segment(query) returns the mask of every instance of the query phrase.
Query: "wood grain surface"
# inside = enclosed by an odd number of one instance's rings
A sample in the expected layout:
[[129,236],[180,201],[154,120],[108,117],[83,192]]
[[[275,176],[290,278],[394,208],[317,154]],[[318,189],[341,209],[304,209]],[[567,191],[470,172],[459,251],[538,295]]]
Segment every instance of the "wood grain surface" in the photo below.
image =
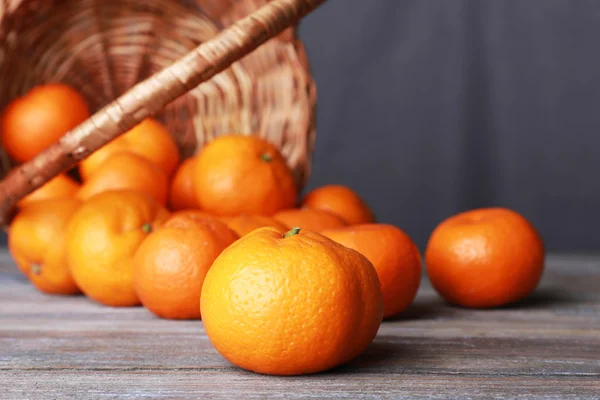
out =
[[517,305],[498,310],[476,311],[450,307],[439,299],[425,280],[413,307],[401,318],[383,323],[375,341],[363,355],[345,366],[317,375],[287,378],[263,376],[241,370],[228,363],[212,347],[199,321],[167,321],[156,318],[142,308],[113,309],[96,304],[82,297],[51,297],[39,293],[21,277],[5,251],[0,256],[0,399],[103,398],[284,398],[346,398],[477,399],[482,398],[547,399],[600,399],[600,257],[550,256],[541,286],[529,299]]

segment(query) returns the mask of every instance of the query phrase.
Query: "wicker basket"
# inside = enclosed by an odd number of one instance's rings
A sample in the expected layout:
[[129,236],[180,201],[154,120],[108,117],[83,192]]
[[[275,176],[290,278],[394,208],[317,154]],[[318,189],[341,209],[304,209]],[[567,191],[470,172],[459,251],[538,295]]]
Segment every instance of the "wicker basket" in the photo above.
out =
[[0,222],[6,224],[16,201],[61,172],[69,169],[92,152],[135,125],[147,116],[153,115],[164,123],[177,140],[183,157],[190,156],[207,141],[221,134],[234,132],[264,136],[279,147],[293,169],[299,186],[303,185],[308,177],[315,133],[315,89],[304,49],[296,34],[295,23],[324,0],[119,0],[0,0],[0,109],[16,97],[43,82],[65,82],[77,88],[86,98],[95,115],[65,136],[56,144],[33,160],[18,167],[1,151],[3,180],[0,184]]

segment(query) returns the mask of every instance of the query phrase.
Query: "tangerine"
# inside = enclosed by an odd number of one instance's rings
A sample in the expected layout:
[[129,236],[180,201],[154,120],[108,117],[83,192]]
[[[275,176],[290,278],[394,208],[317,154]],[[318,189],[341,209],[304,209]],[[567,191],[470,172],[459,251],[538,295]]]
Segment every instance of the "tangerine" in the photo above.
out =
[[361,224],[323,231],[322,234],[343,245],[359,252],[368,258],[374,266],[378,274],[384,299],[384,318],[392,317],[404,311],[411,305],[415,298],[421,281],[422,267],[421,255],[416,245],[406,233],[393,225],[385,224]]
[[117,190],[104,192],[88,199],[75,213],[71,218],[67,228],[66,239],[67,260],[72,274],[77,284],[86,296],[102,304],[113,306],[132,306],[140,304],[133,283],[134,255],[143,240],[155,229],[161,226],[169,218],[169,212],[150,196],[138,191],[128,190]]
[[19,269],[39,291],[49,294],[71,295],[81,293],[67,265],[66,246],[66,230],[69,221],[81,204],[78,200],[71,198],[61,198],[59,199],[43,199],[28,204],[20,210],[11,223],[8,235],[8,248]]
[[173,177],[170,184],[169,199],[169,208],[173,211],[189,209],[199,208],[194,187],[194,181],[193,177],[194,169],[194,164],[195,158],[192,157],[185,160],[180,164]]
[[134,281],[136,292],[143,305],[158,317],[172,319],[197,319],[201,318],[199,305],[201,290],[205,275],[218,255],[228,246],[238,239],[238,235],[217,219],[191,214],[178,214],[168,219],[162,227],[149,235],[138,248],[135,257]]
[[14,159],[21,162],[28,161],[57,141],[65,134],[86,120],[90,115],[89,109],[85,100],[77,90],[70,86],[62,83],[49,83],[35,87],[22,96],[12,100],[4,110],[1,117],[2,144],[7,153]]
[[200,208],[218,216],[233,216],[243,214],[271,215],[280,210],[294,206],[297,195],[297,187],[291,171],[282,155],[274,145],[255,135],[230,134],[218,137],[203,147],[196,157],[194,176],[194,185],[198,202]]
[[325,211],[316,209],[303,208],[301,209],[289,209],[280,211],[274,215],[274,219],[284,224],[287,228],[300,227],[303,229],[319,232],[328,229],[338,228],[347,225],[338,215]]
[[239,367],[263,374],[282,375],[296,375],[320,372],[345,363],[362,353],[375,337],[383,317],[383,299],[377,274],[372,264],[364,256],[317,233],[296,229],[287,232],[271,227],[264,227],[256,230],[241,238],[222,252],[207,273],[202,289],[200,307],[205,329],[210,340],[222,356]]
[[23,207],[33,202],[46,199],[65,198],[70,198],[75,196],[80,188],[80,184],[63,173],[61,173],[31,193],[20,200],[17,204],[18,207]]
[[302,206],[326,211],[340,216],[348,225],[374,223],[374,216],[372,211],[362,198],[354,190],[342,185],[325,185],[309,192],[302,201]]
[[108,158],[117,153],[128,152],[132,152],[147,159],[157,165],[164,172],[167,177],[170,177],[177,167],[180,159],[179,149],[177,144],[174,139],[165,126],[155,119],[151,118],[146,118],[136,126],[97,150],[81,162],[79,166],[79,171],[81,176],[84,181],[88,180],[102,165]]
[[501,306],[515,302],[527,296],[537,287],[544,269],[544,247],[542,239],[530,222],[516,212],[505,208],[481,208],[460,213],[441,222],[434,230],[430,237],[425,254],[426,270],[433,287],[448,303],[471,308],[488,308]]
[[163,170],[147,159],[137,154],[130,152],[123,152],[114,154],[107,158],[103,163],[88,180],[83,183],[77,195],[80,199],[84,200],[88,199],[97,194],[108,191],[122,189],[137,190],[151,196],[162,205],[166,203],[168,188],[168,179]]
[[259,228],[269,226],[281,229],[286,229],[286,226],[282,223],[271,217],[258,215],[241,215],[233,217],[223,217],[220,219],[228,225],[232,229],[241,237]]

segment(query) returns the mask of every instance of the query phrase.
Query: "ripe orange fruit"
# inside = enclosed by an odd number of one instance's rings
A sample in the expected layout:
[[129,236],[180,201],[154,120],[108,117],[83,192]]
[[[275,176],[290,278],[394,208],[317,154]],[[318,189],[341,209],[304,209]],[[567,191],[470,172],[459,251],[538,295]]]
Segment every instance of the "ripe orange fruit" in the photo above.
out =
[[531,224],[523,217],[514,211],[503,208],[483,208],[460,213],[445,220],[436,227],[428,242],[425,257],[427,272],[433,287],[448,302],[457,305],[474,308],[489,308],[505,305],[519,300],[530,294],[537,286],[542,276],[544,265],[544,246],[541,238]]
[[378,274],[384,299],[384,319],[396,315],[407,309],[412,303],[416,295],[421,282],[422,264],[420,252],[415,244],[407,234],[395,226],[384,224],[362,224],[323,231],[322,234],[343,245],[359,252],[368,258],[374,266]]
[[180,164],[173,177],[170,184],[169,199],[169,208],[174,211],[188,209],[199,208],[193,183],[194,164],[195,158],[193,157],[185,160]]
[[220,219],[227,224],[228,227],[232,229],[241,237],[259,228],[269,226],[281,229],[286,229],[287,227],[283,223],[278,221],[271,217],[256,215],[239,215],[241,216],[229,217],[221,217]]
[[376,335],[383,316],[383,299],[377,274],[371,263],[359,253],[314,232],[293,230],[287,233],[273,227],[264,227],[246,235],[224,250],[207,273],[202,290],[200,304],[205,330],[212,343],[223,357],[239,367],[259,373],[277,375],[294,375],[316,373],[343,364],[363,352]]
[[138,191],[120,190],[105,192],[95,196],[86,201],[75,213],[68,224],[66,237],[67,249],[67,258],[70,269],[77,284],[87,297],[103,304],[113,306],[134,306],[140,303],[133,286],[133,257],[140,244],[153,230],[161,226],[169,216],[169,212],[151,197]]
[[309,192],[302,201],[302,206],[305,207],[327,211],[335,214],[339,216],[348,224],[364,224],[374,222],[374,216],[371,210],[355,191],[345,186],[339,185],[327,185],[315,189]]
[[345,222],[338,216],[329,212],[316,209],[310,209],[305,208],[301,209],[290,209],[281,211],[275,214],[274,218],[284,224],[288,228],[299,227],[303,229],[319,232],[327,229],[331,229],[346,226]]
[[132,152],[146,158],[151,161],[162,169],[167,177],[170,177],[177,167],[180,159],[179,150],[175,141],[167,129],[159,122],[152,118],[147,118],[130,130],[102,147],[81,162],[79,168],[81,176],[84,181],[90,179],[91,177],[108,158],[114,154],[124,152]]
[[80,201],[70,198],[62,199],[46,199],[33,202],[20,210],[11,223],[8,235],[8,248],[19,269],[32,283],[39,290],[45,293],[67,295],[80,293],[78,288],[67,266],[65,237],[68,221],[80,205]]
[[228,246],[238,239],[238,235],[217,219],[190,214],[173,215],[161,228],[150,234],[138,248],[135,258],[134,283],[137,294],[143,306],[159,317],[171,319],[200,319],[200,294],[205,275],[218,255]]
[[147,159],[134,153],[128,152],[121,152],[110,156],[81,187],[78,193],[80,199],[85,200],[97,194],[108,191],[121,189],[138,190],[151,196],[162,205],[166,203],[168,187],[168,179],[165,174],[164,171]]
[[205,212],[198,209],[187,209],[183,210],[180,210],[172,212],[171,217],[178,216],[189,216],[193,218],[198,220],[203,219],[213,220],[214,219],[221,220],[221,218],[215,216]]
[[33,202],[46,199],[63,198],[70,198],[76,195],[80,187],[79,183],[72,179],[63,172],[20,200],[17,204],[18,207],[23,207]]
[[249,136],[232,134],[219,137],[204,146],[197,156],[194,174],[194,184],[196,195],[200,208],[219,216],[231,216],[245,214],[271,215],[282,209],[292,207],[296,201],[297,187],[290,169],[277,148],[265,140],[253,135]]
[[7,153],[16,160],[22,162],[28,161],[55,142],[68,132],[86,120],[91,115],[85,100],[73,87],[59,83],[52,83],[35,87],[22,96],[15,99],[4,109],[1,119],[2,133],[2,144]]

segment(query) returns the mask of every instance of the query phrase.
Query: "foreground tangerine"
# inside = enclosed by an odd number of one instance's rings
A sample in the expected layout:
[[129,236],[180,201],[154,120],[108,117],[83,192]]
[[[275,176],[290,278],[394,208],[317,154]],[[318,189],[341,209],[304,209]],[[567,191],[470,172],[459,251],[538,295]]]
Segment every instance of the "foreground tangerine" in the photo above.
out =
[[86,101],[76,89],[68,85],[60,83],[51,83],[37,86],[22,96],[13,100],[3,111],[1,119],[2,144],[7,153],[16,160],[22,162],[28,161],[57,141],[65,134],[86,120],[90,115]]
[[297,375],[321,372],[345,363],[363,352],[375,337],[382,320],[383,310],[383,299],[377,274],[371,263],[364,256],[317,233],[296,229],[287,232],[266,226],[254,231],[240,239],[223,251],[207,273],[202,290],[200,306],[206,332],[210,340],[222,356],[239,367],[263,374],[282,375]]
[[151,197],[138,191],[120,190],[101,193],[87,200],[73,215],[68,225],[66,237],[67,260],[72,274],[77,284],[86,296],[100,303],[111,306],[132,306],[140,304],[133,285],[133,257],[142,241],[155,229],[161,226],[169,217],[169,212]]
[[246,214],[271,215],[283,209],[292,207],[296,203],[297,187],[290,169],[277,148],[266,140],[254,135],[231,134],[218,137],[203,147],[196,157],[193,183],[200,208],[218,216],[232,216]]
[[518,301],[531,293],[537,286],[542,276],[544,265],[544,246],[541,238],[533,226],[521,215],[511,210],[503,208],[484,208],[464,212],[448,218],[437,226],[430,237],[425,254],[427,273],[434,289],[448,302],[457,305],[474,308],[488,308],[501,306]]
[[378,274],[384,298],[384,318],[392,317],[404,311],[411,305],[415,298],[421,282],[422,266],[421,256],[417,247],[410,237],[402,230],[392,225],[386,224],[362,224],[323,231],[322,234],[343,245],[356,250],[367,257],[373,264]]
[[171,319],[196,319],[201,318],[199,304],[202,285],[206,274],[215,259],[225,248],[238,239],[238,235],[219,220],[189,213],[171,216],[161,228],[150,234],[138,248],[135,257],[134,283],[136,292],[143,306],[159,317]]
[[309,192],[302,201],[301,206],[322,210],[338,215],[348,224],[364,224],[374,222],[374,216],[372,211],[363,199],[354,191],[347,186],[339,185],[325,185]]
[[8,236],[8,248],[17,265],[20,270],[39,291],[49,294],[71,295],[81,293],[67,265],[66,246],[66,231],[69,220],[79,207],[81,203],[73,198],[64,199],[43,199],[29,204],[22,208],[11,223]]

